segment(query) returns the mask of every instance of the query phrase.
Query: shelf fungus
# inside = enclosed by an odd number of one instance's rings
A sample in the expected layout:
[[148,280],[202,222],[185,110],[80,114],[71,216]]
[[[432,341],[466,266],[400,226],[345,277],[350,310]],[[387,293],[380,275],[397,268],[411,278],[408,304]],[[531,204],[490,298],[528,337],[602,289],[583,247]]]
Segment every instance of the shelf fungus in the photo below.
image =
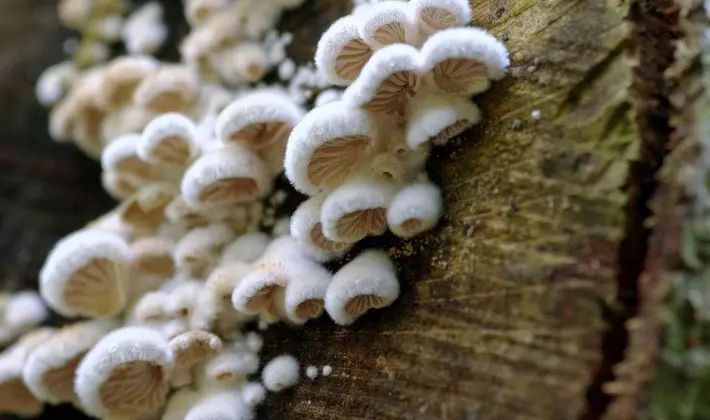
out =
[[411,0],[409,4],[411,8],[413,16],[421,37],[425,39],[432,34],[450,28],[462,26],[466,24],[470,21],[472,16],[471,7],[467,0]]
[[290,355],[282,355],[273,359],[267,363],[262,372],[262,380],[265,387],[270,391],[275,392],[279,392],[287,388],[294,386],[298,382],[300,367],[296,358]]
[[263,149],[288,137],[294,126],[302,119],[304,112],[286,96],[282,94],[268,91],[258,91],[238,99],[227,106],[219,115],[216,122],[216,131],[219,138],[224,144],[239,143],[253,150]]
[[383,234],[387,229],[387,223],[386,218],[387,210],[396,192],[395,185],[384,181],[364,179],[355,179],[342,185],[328,195],[321,208],[321,219],[323,235],[329,240],[337,242],[354,243],[368,236],[375,236]]
[[375,4],[370,7],[359,20],[359,33],[362,39],[374,48],[381,48],[385,46],[397,43],[416,43],[417,37],[417,27],[413,24],[407,2],[392,0],[387,0]]
[[414,98],[408,110],[406,133],[406,145],[413,150],[428,142],[436,146],[444,145],[451,139],[459,135],[480,122],[481,118],[480,112],[475,104],[466,98],[452,95],[425,95]]
[[0,397],[0,412],[14,414],[25,417],[32,417],[37,416],[43,411],[43,403],[34,396],[27,387],[22,378],[22,371],[28,357],[35,348],[48,339],[54,334],[54,330],[50,328],[41,328],[27,333],[21,336],[18,341],[0,354]]
[[331,318],[339,325],[349,325],[369,310],[382,308],[391,305],[399,295],[399,283],[392,263],[384,252],[371,250],[361,254],[339,270],[333,277],[326,294],[325,303],[326,309]]
[[169,389],[168,381],[173,370],[174,360],[171,348],[167,340],[157,332],[152,329],[144,327],[125,327],[114,331],[102,338],[84,357],[77,368],[75,379],[75,389],[81,406],[91,415],[102,418],[113,417],[138,418],[157,414],[164,406]]
[[321,208],[328,194],[321,194],[312,197],[301,203],[292,216],[290,222],[290,234],[300,246],[302,246],[310,256],[319,261],[329,261],[342,256],[352,247],[352,243],[336,242],[329,239],[323,234],[321,219]]
[[196,126],[189,118],[182,114],[176,113],[167,113],[159,116],[152,120],[143,130],[142,139],[137,148],[138,155],[145,161],[155,165],[166,165],[181,168],[187,167],[197,153],[197,139],[198,135]]
[[353,82],[372,55],[372,48],[361,38],[358,28],[359,21],[354,16],[347,16],[337,20],[322,35],[317,46],[315,56],[315,64],[323,76],[332,84],[345,86]]
[[81,316],[104,317],[116,315],[123,310],[127,298],[128,280],[127,276],[130,262],[130,248],[122,238],[114,234],[98,230],[89,229],[74,233],[58,242],[50,252],[39,274],[41,296],[50,307],[65,316]]
[[331,189],[341,183],[366,163],[366,159],[379,148],[376,122],[368,113],[361,109],[355,108],[344,102],[336,102],[323,107],[316,108],[307,114],[292,132],[289,138],[284,161],[284,165],[287,176],[297,190],[313,196],[322,189]]
[[501,79],[505,76],[509,63],[508,53],[504,45],[488,32],[478,28],[454,28],[436,33],[425,42],[421,49],[423,72],[429,72],[434,83],[441,90],[449,93],[463,95],[474,95],[488,90],[491,85],[491,81]]
[[253,201],[267,194],[271,188],[271,177],[262,160],[252,152],[239,144],[234,144],[205,153],[192,164],[184,175],[181,186],[182,196],[193,209],[201,206],[220,205]]
[[76,370],[80,362],[88,351],[103,337],[118,326],[115,321],[99,321],[85,321],[66,326],[38,345],[29,355],[23,367],[23,380],[32,394],[38,399],[52,404],[69,403],[79,403],[74,388],[74,379]]
[[419,183],[410,185],[402,189],[394,198],[391,203],[387,213],[387,222],[390,230],[396,235],[403,238],[409,238],[429,230],[435,226],[443,213],[443,201],[441,191],[436,185],[429,183]]
[[345,91],[342,99],[356,107],[361,107],[374,114],[379,115],[391,116],[403,113],[410,98],[416,94],[421,84],[419,51],[414,47],[404,44],[393,44],[377,50],[363,68],[360,75]]

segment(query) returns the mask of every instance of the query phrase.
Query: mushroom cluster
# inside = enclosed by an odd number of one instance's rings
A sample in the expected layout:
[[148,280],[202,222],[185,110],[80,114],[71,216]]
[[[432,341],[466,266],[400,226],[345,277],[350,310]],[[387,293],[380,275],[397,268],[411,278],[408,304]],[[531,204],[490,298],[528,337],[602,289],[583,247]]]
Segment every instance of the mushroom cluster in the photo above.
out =
[[462,27],[472,18],[468,0],[412,0],[362,4],[350,15],[337,20],[322,36],[316,49],[315,62],[322,75],[334,85],[347,86],[341,98],[310,111],[296,127],[289,137],[284,164],[287,177],[298,191],[311,196],[294,214],[291,223],[291,233],[299,244],[320,260],[336,259],[363,238],[382,234],[388,229],[398,236],[408,238],[431,229],[442,215],[442,196],[438,187],[428,181],[424,168],[431,146],[441,145],[478,123],[481,118],[478,108],[469,98],[488,89],[493,81],[503,78],[509,63],[507,50],[496,38],[480,28]]
[[[300,5],[303,0],[184,0],[184,12],[192,31],[180,42],[181,62],[165,63],[152,56],[167,37],[160,4],[150,1],[122,17],[130,8],[121,1],[63,0],[60,4],[61,20],[90,39],[94,31],[84,27],[116,27],[121,39],[128,54],[95,66],[77,59],[51,67],[37,82],[37,97],[52,109],[50,127],[54,139],[71,142],[101,162],[103,186],[121,204],[58,242],[50,252],[39,274],[39,295],[27,291],[1,300],[0,344],[18,340],[0,355],[0,394],[14,397],[0,401],[0,411],[26,416],[36,415],[44,404],[70,403],[93,417],[117,419],[251,419],[268,392],[279,392],[298,383],[302,367],[297,359],[285,353],[260,367],[261,336],[252,329],[280,322],[296,327],[327,313],[338,325],[350,325],[369,310],[390,306],[401,292],[395,268],[386,251],[366,250],[332,273],[323,263],[343,256],[360,239],[389,230],[402,237],[411,237],[435,226],[442,212],[441,192],[422,171],[432,145],[440,145],[480,121],[479,112],[468,97],[485,90],[506,71],[507,53],[500,43],[479,28],[457,28],[470,20],[471,9],[465,0],[419,0],[362,3],[328,29],[318,44],[314,65],[297,66],[283,52],[289,36],[279,36],[274,27],[283,11]],[[275,210],[288,193],[273,186],[283,170],[296,189],[309,195],[289,219],[276,220]],[[73,321],[62,328],[39,328],[48,308]],[[275,65],[281,83],[254,85]],[[319,368],[307,366],[304,375],[315,380]],[[324,378],[333,370],[323,366]]]

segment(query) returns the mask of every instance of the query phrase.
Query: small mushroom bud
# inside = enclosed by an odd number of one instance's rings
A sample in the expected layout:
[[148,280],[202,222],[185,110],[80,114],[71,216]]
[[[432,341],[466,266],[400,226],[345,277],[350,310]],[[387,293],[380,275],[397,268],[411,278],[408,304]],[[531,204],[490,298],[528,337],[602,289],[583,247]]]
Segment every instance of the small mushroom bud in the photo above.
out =
[[127,274],[130,257],[130,249],[123,239],[116,235],[98,230],[84,230],[72,234],[58,242],[51,251],[40,272],[40,293],[50,307],[65,316],[82,316],[103,317],[116,315],[123,309],[126,303],[128,283]]
[[382,308],[392,304],[399,294],[399,283],[396,276],[393,265],[385,253],[378,251],[366,251],[341,268],[333,277],[326,293],[325,304],[327,312],[338,325],[349,325],[369,310]]
[[436,186],[430,183],[421,183],[408,186],[402,189],[394,198],[391,203],[387,213],[387,220],[390,230],[399,237],[408,238],[415,236],[434,227],[442,215],[443,211],[443,202],[440,189]]
[[144,186],[140,190],[123,202],[119,210],[119,214],[123,222],[131,226],[136,230],[155,231],[163,220],[165,209],[178,193],[177,189],[169,183],[153,183]]
[[134,98],[135,103],[157,113],[184,112],[193,106],[198,97],[199,83],[197,75],[191,70],[186,67],[178,65],[165,65],[144,79],[135,91]]
[[372,55],[372,49],[360,36],[358,29],[358,19],[352,16],[346,16],[334,22],[321,37],[317,45],[315,56],[315,63],[320,73],[330,82],[335,85],[346,86],[354,81],[359,75],[361,71]]
[[138,85],[150,74],[158,70],[159,62],[150,56],[124,56],[114,60],[107,66],[103,76],[103,87],[99,92],[97,99],[98,104],[104,109],[109,110],[116,110],[129,104],[132,100],[134,92]]
[[156,414],[164,406],[169,389],[168,383],[174,362],[172,350],[167,340],[156,331],[143,327],[125,327],[109,333],[95,345],[82,360],[77,368],[75,380],[75,389],[82,407],[91,415],[102,418],[117,416],[128,418],[139,418]]
[[285,389],[293,386],[298,382],[300,369],[298,361],[292,355],[282,355],[271,360],[264,368],[262,374],[263,385],[269,390],[273,392],[279,392]]

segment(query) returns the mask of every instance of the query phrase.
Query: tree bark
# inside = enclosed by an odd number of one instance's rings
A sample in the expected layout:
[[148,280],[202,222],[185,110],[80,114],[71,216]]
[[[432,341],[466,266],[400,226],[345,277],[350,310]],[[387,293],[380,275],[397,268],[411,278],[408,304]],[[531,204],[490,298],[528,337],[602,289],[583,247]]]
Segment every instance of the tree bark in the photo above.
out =
[[[332,366],[332,375],[302,382],[292,390],[270,396],[258,414],[260,419],[332,418],[557,420],[634,417],[647,400],[663,328],[657,316],[668,269],[679,250],[679,230],[687,216],[671,175],[657,179],[672,143],[674,109],[669,98],[684,85],[666,74],[676,59],[676,40],[682,36],[678,15],[680,0],[476,0],[472,25],[486,28],[506,43],[512,58],[510,75],[476,100],[486,121],[444,148],[436,149],[428,165],[430,177],[444,189],[447,213],[439,228],[423,237],[405,241],[388,236],[368,241],[357,248],[386,247],[398,267],[403,294],[392,307],[367,315],[350,328],[338,328],[326,316],[299,329],[271,328],[265,334],[264,362],[285,351],[294,354],[303,365]],[[61,37],[52,0],[18,1],[0,1],[0,53],[0,103],[2,107],[0,161],[14,163],[9,172],[25,196],[49,198],[50,205],[24,201],[9,193],[2,194],[3,276],[35,286],[38,268],[52,243],[111,206],[100,190],[98,168],[65,147],[52,145],[46,135],[46,115],[32,99],[32,84],[43,68],[60,60]],[[280,27],[295,34],[288,53],[299,63],[311,62],[318,37],[336,19],[349,11],[350,0],[308,0],[303,8],[285,15]],[[665,173],[678,174],[687,154],[665,168]],[[36,263],[23,265],[22,255],[30,255]],[[45,245],[33,248],[35,236]],[[647,203],[653,198],[655,219]]]

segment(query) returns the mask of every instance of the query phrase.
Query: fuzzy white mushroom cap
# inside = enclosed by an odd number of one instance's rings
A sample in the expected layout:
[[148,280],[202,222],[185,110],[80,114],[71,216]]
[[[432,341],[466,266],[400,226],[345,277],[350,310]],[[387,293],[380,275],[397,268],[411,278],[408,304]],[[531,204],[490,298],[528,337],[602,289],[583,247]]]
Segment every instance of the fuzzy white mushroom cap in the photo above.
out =
[[481,116],[478,107],[468,99],[464,97],[449,95],[419,95],[413,99],[408,108],[406,135],[407,146],[412,150],[429,141],[437,145],[445,144],[448,140],[460,134],[467,129],[480,122]]
[[265,400],[266,396],[266,390],[262,384],[254,382],[249,382],[242,387],[241,392],[241,396],[245,403],[252,407],[255,407],[261,404]]
[[407,238],[417,235],[434,227],[443,214],[443,199],[440,189],[436,185],[429,183],[420,183],[407,186],[400,191],[394,198],[391,203],[387,213],[387,220],[390,230],[396,235],[400,237]]
[[67,92],[70,87],[71,83],[77,76],[78,72],[73,62],[69,61],[65,61],[48,68],[41,74],[35,85],[35,93],[38,100],[43,106],[51,106],[58,102]]
[[199,87],[199,78],[193,70],[181,65],[164,65],[143,80],[136,90],[133,97],[134,103],[157,113],[180,112],[192,106],[197,99]]
[[310,198],[302,203],[293,214],[290,220],[290,233],[297,243],[303,247],[309,255],[318,261],[328,261],[342,256],[351,248],[353,244],[336,242],[330,240],[323,235],[321,220],[321,208],[328,194],[320,194]]
[[159,116],[152,120],[145,128],[142,135],[142,139],[137,148],[138,155],[147,162],[154,164],[164,164],[182,167],[188,165],[197,151],[198,135],[196,126],[188,117],[179,113],[168,113]]
[[206,331],[189,331],[173,338],[170,342],[170,346],[173,352],[175,362],[175,369],[183,372],[187,372],[197,364],[216,356],[222,351],[222,340],[215,335]]
[[372,49],[360,37],[358,29],[358,19],[352,16],[346,16],[334,22],[322,35],[317,45],[315,56],[315,64],[322,76],[334,85],[346,86],[357,78],[361,70],[372,54]]
[[433,81],[438,88],[449,93],[471,95],[486,91],[490,86],[490,80],[498,80],[504,77],[510,62],[507,49],[499,40],[485,30],[478,28],[454,28],[438,32],[426,41],[421,49],[422,65],[422,72],[431,72]]
[[185,420],[186,415],[199,400],[201,396],[200,391],[196,391],[189,387],[186,387],[178,390],[170,396],[162,415],[161,420]]
[[262,372],[262,380],[264,385],[269,391],[278,392],[293,386],[298,382],[300,367],[296,358],[290,355],[282,355],[273,359],[267,363]]
[[239,392],[232,389],[216,389],[206,391],[204,396],[193,406],[185,416],[184,420],[252,420],[254,417],[251,407],[243,401]]
[[347,103],[340,101],[322,107],[316,108],[309,112],[291,133],[288,142],[284,162],[286,176],[298,191],[314,196],[322,188],[333,188],[340,184],[352,173],[364,164],[367,157],[378,147],[376,123],[368,113],[361,109],[353,107]]
[[184,175],[181,186],[182,195],[186,203],[192,207],[197,208],[206,204],[227,204],[254,200],[268,193],[271,188],[271,181],[269,173],[262,160],[252,152],[237,143],[229,146],[213,150],[204,154],[193,163]]
[[131,261],[134,273],[141,275],[150,275],[163,277],[167,278],[172,277],[175,271],[175,264],[173,258],[175,243],[170,240],[157,237],[144,237],[136,240],[130,245],[131,255]]
[[[133,160],[139,159],[137,152],[139,146],[141,142],[141,136],[138,134],[127,134],[112,140],[103,150],[101,156],[101,166],[104,171],[120,171],[127,172],[133,170],[132,166],[140,166],[139,162],[134,162]],[[143,165],[147,168],[150,166],[144,163]]]
[[420,37],[425,38],[435,32],[458,26],[466,25],[471,19],[472,15],[471,7],[468,0],[410,0],[409,5],[416,23],[420,32]]
[[395,43],[403,43],[416,44],[417,38],[417,29],[410,17],[410,11],[407,2],[395,0],[386,0],[375,4],[371,7],[367,9],[359,19],[359,33],[361,38],[367,43],[375,48],[380,48]]
[[223,223],[219,223],[201,227],[197,227],[188,232],[177,244],[174,251],[174,259],[178,267],[187,267],[195,273],[204,273],[205,270],[209,271],[213,265],[217,264],[221,252],[224,246],[234,239],[234,235],[229,226]]
[[22,379],[22,371],[28,357],[36,347],[48,339],[54,334],[54,330],[50,328],[40,328],[27,333],[20,337],[17,342],[0,354],[0,397],[0,412],[18,415],[24,417],[36,417],[42,412],[43,404],[29,390]]
[[383,234],[387,230],[386,221],[386,212],[396,192],[396,187],[391,183],[384,181],[364,179],[353,179],[339,187],[328,195],[321,208],[321,220],[323,233],[326,238],[335,242],[345,242],[354,243],[368,236],[375,236]]
[[4,311],[4,325],[17,331],[24,332],[42,323],[48,317],[48,311],[40,296],[35,291],[24,291],[13,294],[6,304]]
[[157,70],[159,66],[159,61],[152,57],[141,55],[135,55],[131,56],[125,56],[117,58],[107,65],[106,70],[103,75],[102,89],[97,92],[96,100],[103,109],[110,110],[115,110],[126,105],[131,102],[133,94],[139,83],[146,77]]
[[335,274],[326,294],[325,305],[329,315],[339,325],[349,325],[370,309],[378,309],[391,305],[399,295],[400,288],[393,265],[385,253],[381,251],[365,251],[342,268]]
[[168,305],[169,307],[170,294],[165,291],[158,290],[143,294],[133,308],[132,313],[132,317],[133,321],[143,324],[148,324],[164,322],[170,318]]
[[155,413],[163,407],[169,388],[167,382],[173,368],[174,360],[172,351],[167,340],[153,329],[142,327],[125,327],[112,332],[99,341],[86,355],[77,368],[75,379],[75,389],[82,407],[91,415],[103,418],[114,415],[123,415],[135,418]]
[[184,10],[186,18],[191,25],[196,26],[204,24],[217,13],[223,10],[230,4],[230,0],[184,0]]
[[216,129],[217,135],[223,143],[228,144],[236,142],[241,143],[250,149],[261,149],[287,137],[291,130],[303,117],[304,111],[290,100],[286,95],[273,91],[263,90],[242,97],[233,102],[222,111],[216,121]]
[[189,280],[180,281],[169,293],[170,295],[166,308],[172,319],[189,319],[196,309],[199,295],[204,283],[200,281]]
[[238,351],[231,349],[225,349],[218,355],[212,358],[205,363],[198,374],[197,383],[200,388],[209,387],[230,385],[243,380],[248,376],[258,371],[259,363],[259,358],[253,353],[249,351]]
[[252,262],[257,260],[265,251],[268,246],[270,239],[267,234],[260,232],[253,233],[248,233],[240,236],[230,244],[225,247],[222,253],[221,260],[223,263],[233,261]]
[[148,184],[140,188],[136,193],[124,200],[119,209],[119,213],[121,221],[137,230],[141,230],[154,231],[164,221],[164,210],[170,203],[178,193],[176,187],[169,183],[165,182],[157,182]]
[[156,1],[145,3],[145,4],[136,10],[126,19],[122,33],[122,37],[127,50],[131,54],[151,54],[156,52],[165,41],[168,35],[167,26],[162,22],[163,16],[163,9],[162,4]]
[[332,277],[331,273],[316,262],[306,257],[295,260],[285,261],[288,275],[288,281],[286,286],[284,307],[287,319],[296,324],[303,324],[309,320],[317,318],[323,313],[325,294]]
[[363,107],[376,114],[388,115],[394,112],[401,112],[402,105],[419,89],[421,82],[420,75],[421,59],[417,48],[404,44],[392,44],[376,51],[368,62],[363,68],[360,76],[344,91],[343,100],[357,107]]
[[23,381],[36,398],[54,404],[66,402],[76,402],[76,395],[74,391],[74,374],[79,363],[86,353],[104,336],[119,325],[113,321],[100,320],[102,321],[85,321],[74,324],[59,330],[52,336],[37,346],[29,355],[23,367]]
[[50,307],[65,316],[111,316],[120,312],[126,303],[127,281],[127,266],[130,260],[130,250],[125,241],[117,235],[98,230],[83,230],[70,235],[59,241],[50,252],[39,274],[40,290],[41,296]]

